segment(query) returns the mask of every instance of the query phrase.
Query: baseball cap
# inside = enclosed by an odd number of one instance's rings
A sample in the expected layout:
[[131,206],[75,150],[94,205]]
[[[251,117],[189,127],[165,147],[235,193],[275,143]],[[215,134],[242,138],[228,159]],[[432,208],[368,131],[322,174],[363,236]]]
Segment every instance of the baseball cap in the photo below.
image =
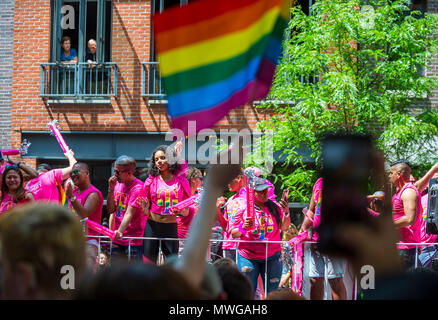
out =
[[268,188],[269,186],[266,182],[266,180],[262,178],[256,178],[254,190],[257,191],[262,191]]

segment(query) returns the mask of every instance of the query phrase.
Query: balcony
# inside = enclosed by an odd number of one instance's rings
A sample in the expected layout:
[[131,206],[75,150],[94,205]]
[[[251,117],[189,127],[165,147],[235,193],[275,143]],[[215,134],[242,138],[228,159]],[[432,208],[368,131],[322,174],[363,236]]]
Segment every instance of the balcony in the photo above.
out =
[[162,85],[161,76],[158,70],[158,62],[142,62],[142,96],[148,98],[148,102],[151,104],[160,104],[167,103],[166,96],[164,89]]
[[81,63],[41,63],[41,73],[40,96],[49,99],[49,102],[56,103],[91,103],[103,103],[110,102],[110,98],[117,95],[117,64],[113,62],[97,63],[79,62]]

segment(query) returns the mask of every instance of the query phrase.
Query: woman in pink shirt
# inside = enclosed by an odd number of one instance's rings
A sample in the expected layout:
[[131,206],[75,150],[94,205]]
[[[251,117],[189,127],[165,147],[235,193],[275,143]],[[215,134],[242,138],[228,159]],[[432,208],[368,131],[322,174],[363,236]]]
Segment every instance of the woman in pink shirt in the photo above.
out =
[[24,182],[23,175],[21,171],[17,165],[10,165],[5,168],[2,176],[1,183],[0,209],[0,213],[4,212],[19,204],[29,202],[34,200],[32,193],[28,192],[24,189]]
[[290,224],[290,218],[288,204],[285,200],[281,199],[281,206],[269,199],[268,185],[263,178],[257,178],[254,190],[255,210],[255,215],[253,219],[249,218],[247,210],[244,210],[242,214],[236,216],[232,226],[232,236],[241,240],[257,241],[257,243],[246,242],[242,242],[238,244],[237,264],[240,270],[249,277],[253,285],[254,291],[257,287],[257,280],[260,274],[265,284],[265,272],[267,276],[266,283],[267,293],[278,289],[282,271],[281,243],[266,244],[261,242],[265,240],[272,241],[281,241],[280,231],[287,231]]
[[[217,199],[217,217],[221,227],[223,230],[223,236],[224,240],[234,240],[231,234],[232,225],[234,222],[236,215],[242,214],[242,212],[246,210],[247,204],[245,187],[246,183],[245,177],[242,169],[242,174],[239,175],[228,184],[228,188],[230,192],[234,192],[236,193],[227,200],[224,196]],[[221,243],[224,257],[231,259],[236,263],[236,243],[225,241]]]
[[[181,165],[177,162],[178,158],[176,151],[165,145],[161,145],[153,151],[150,162],[149,176],[146,180],[142,192],[143,198],[139,200],[144,212],[148,217],[144,231],[144,237],[173,238],[178,239],[177,222],[177,216],[187,216],[189,212],[188,208],[181,211],[169,211],[168,207],[176,204],[190,197],[190,188],[189,183],[185,176],[180,174],[181,170]],[[147,239],[143,241],[144,256],[153,263],[157,263],[158,254],[160,243],[156,240]],[[178,253],[179,243],[175,240],[166,240],[161,242],[161,247],[165,256]],[[167,157],[170,153],[174,159],[168,161]]]
[[[183,239],[187,238],[190,228],[192,221],[198,210],[197,204],[188,207],[188,216],[177,216],[177,220],[178,238]],[[194,167],[188,168],[187,179],[190,184],[190,188],[191,196],[194,196],[198,192],[201,187],[203,183],[203,177],[201,171]],[[180,240],[179,243],[179,253],[181,256],[184,246],[184,241]]]

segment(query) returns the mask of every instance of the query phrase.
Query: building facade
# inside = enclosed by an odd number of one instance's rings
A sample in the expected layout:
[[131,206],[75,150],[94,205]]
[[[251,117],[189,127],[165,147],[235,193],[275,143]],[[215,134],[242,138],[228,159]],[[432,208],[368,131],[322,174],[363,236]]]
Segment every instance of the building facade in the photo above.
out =
[[[113,160],[123,154],[132,155],[138,162],[140,167],[145,167],[153,150],[160,144],[169,144],[173,141],[165,141],[165,133],[171,130],[166,110],[166,98],[161,88],[154,55],[151,16],[153,12],[160,11],[172,5],[184,5],[187,0],[38,0],[19,0],[8,4],[14,12],[13,20],[6,24],[13,27],[9,41],[2,38],[2,42],[10,43],[13,50],[13,60],[5,68],[12,69],[10,103],[0,101],[1,112],[11,111],[9,127],[4,127],[10,134],[10,142],[1,145],[18,148],[23,139],[28,139],[31,145],[25,158],[28,164],[35,166],[44,161],[59,166],[67,164],[62,151],[54,137],[49,134],[48,123],[56,119],[64,138],[78,160],[86,161],[91,165],[95,184],[105,191]],[[214,128],[254,129],[257,123],[269,116],[252,106],[246,106],[242,109],[234,110]],[[72,46],[78,53],[78,64],[61,64],[61,40],[65,35],[70,37]],[[96,60],[99,64],[86,64],[87,44],[91,38],[97,41]]]
[[[165,141],[165,134],[171,130],[166,110],[166,97],[162,89],[155,55],[151,17],[154,12],[159,12],[173,5],[185,5],[189,0],[3,0],[0,5],[0,148],[18,148],[23,139],[28,139],[31,143],[28,154],[24,156],[25,161],[32,166],[45,162],[61,166],[67,163],[55,138],[49,134],[48,123],[56,119],[67,143],[75,153],[76,158],[87,162],[91,165],[94,183],[105,191],[113,160],[123,154],[132,155],[138,162],[140,167],[145,167],[154,148],[161,144],[169,144],[173,141]],[[251,105],[231,111],[214,129],[254,129],[257,123],[269,117],[269,112],[262,111]],[[61,40],[65,35],[70,37],[72,46],[78,53],[78,64],[61,64]],[[438,9],[438,0],[414,0],[414,5],[435,14]],[[97,64],[86,63],[87,44],[90,39],[95,39],[97,43],[96,58]],[[426,75],[438,75],[438,57],[426,71]],[[434,108],[438,103],[438,89],[428,101]],[[303,0],[304,7],[311,5],[313,0]]]

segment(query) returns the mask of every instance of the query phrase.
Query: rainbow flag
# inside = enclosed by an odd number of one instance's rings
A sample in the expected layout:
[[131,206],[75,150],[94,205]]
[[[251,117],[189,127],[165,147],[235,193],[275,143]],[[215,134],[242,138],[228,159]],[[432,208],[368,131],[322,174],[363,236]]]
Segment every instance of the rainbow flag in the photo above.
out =
[[58,197],[61,206],[68,209],[69,207],[69,200],[63,187],[56,180],[56,184],[58,191]]
[[173,7],[153,17],[156,47],[161,75],[168,101],[168,113],[171,118],[173,127],[188,133],[188,121],[196,121],[196,132],[206,128],[211,128],[233,108],[240,107],[255,100],[264,99],[270,90],[281,49],[283,34],[289,18],[290,0],[199,0],[182,7]]

